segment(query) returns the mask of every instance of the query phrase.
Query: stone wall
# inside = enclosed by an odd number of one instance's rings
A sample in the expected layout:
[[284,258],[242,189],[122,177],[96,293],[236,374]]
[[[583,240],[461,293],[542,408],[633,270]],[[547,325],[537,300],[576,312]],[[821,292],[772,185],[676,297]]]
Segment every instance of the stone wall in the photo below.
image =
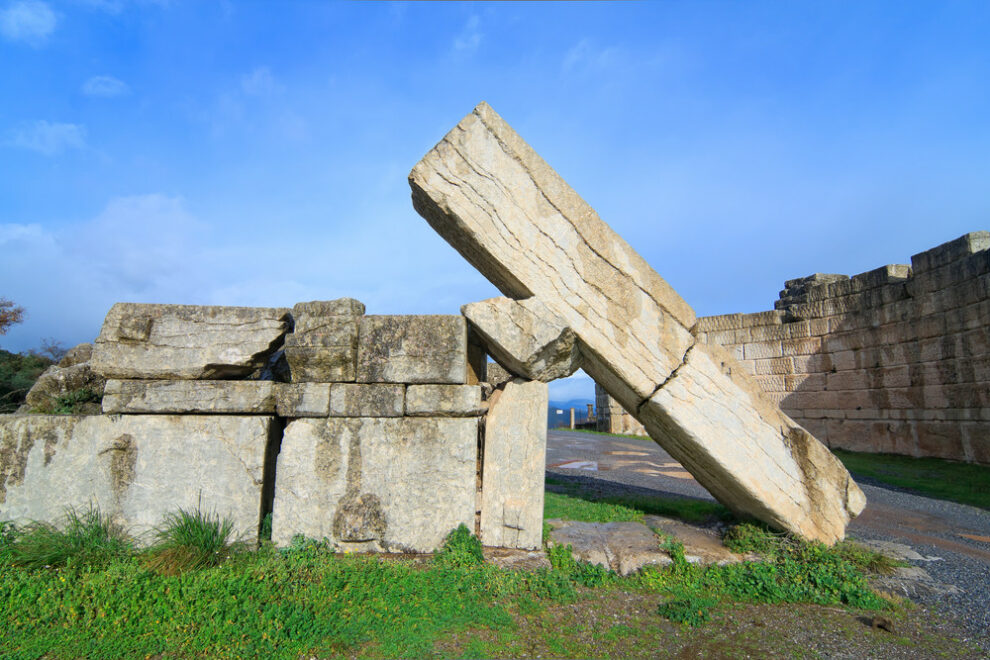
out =
[[0,520],[57,522],[67,508],[97,507],[146,543],[169,511],[199,509],[230,518],[240,539],[257,540],[265,517],[271,516],[272,542],[285,546],[297,535],[326,540],[343,551],[430,552],[462,523],[489,545],[535,549],[541,544],[545,425],[532,423],[546,415],[546,384],[514,378],[493,384],[486,382],[487,354],[463,316],[369,316],[358,300],[341,299],[297,304],[292,310],[170,305],[117,304],[112,308],[96,341],[81,363],[54,367],[35,391],[36,413],[77,382],[99,390],[103,400],[93,415],[23,414],[0,416]]
[[695,329],[701,339],[726,346],[782,410],[832,448],[936,457],[990,464],[990,232],[974,232],[912,257],[910,265],[889,265],[855,276],[818,274],[787,282],[773,311],[700,318]]

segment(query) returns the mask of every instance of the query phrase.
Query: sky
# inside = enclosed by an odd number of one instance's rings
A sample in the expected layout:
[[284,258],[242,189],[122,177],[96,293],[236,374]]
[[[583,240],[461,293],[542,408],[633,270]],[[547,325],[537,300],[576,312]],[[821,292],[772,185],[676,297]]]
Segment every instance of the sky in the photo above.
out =
[[[430,228],[412,209],[406,175],[416,162],[482,99],[487,101],[702,315],[770,310],[784,281],[816,272],[856,274],[890,263],[907,263],[914,254],[990,224],[990,2],[832,2],[450,3],[214,2],[207,0],[0,0],[0,295],[26,308],[26,320],[0,338],[0,349],[24,352],[51,338],[69,346],[93,340],[114,301],[286,307],[300,301],[355,297],[373,314],[456,314],[463,304],[500,294]],[[592,398],[591,379],[582,372],[551,385],[551,399]]]

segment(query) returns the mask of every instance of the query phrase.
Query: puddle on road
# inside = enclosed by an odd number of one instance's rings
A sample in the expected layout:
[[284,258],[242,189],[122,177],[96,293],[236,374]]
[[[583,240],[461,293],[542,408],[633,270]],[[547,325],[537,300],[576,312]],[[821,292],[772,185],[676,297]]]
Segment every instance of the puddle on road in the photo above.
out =
[[594,461],[571,461],[562,463],[552,464],[548,466],[552,468],[575,469],[593,471],[599,471],[598,462]]

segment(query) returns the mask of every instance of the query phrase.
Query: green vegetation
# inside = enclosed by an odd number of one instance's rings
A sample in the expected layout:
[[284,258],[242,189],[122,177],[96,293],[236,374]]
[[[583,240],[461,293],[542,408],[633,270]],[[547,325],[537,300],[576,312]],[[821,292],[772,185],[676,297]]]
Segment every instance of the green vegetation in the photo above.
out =
[[572,429],[564,427],[553,429],[549,430],[555,430],[593,434],[602,436],[617,437],[632,439],[647,442],[651,444],[656,444],[653,440],[647,436],[636,435],[632,434],[619,434],[602,432],[590,429],[582,429],[578,428]]
[[834,449],[835,454],[854,476],[860,475],[885,483],[914,491],[922,495],[990,509],[990,467],[933,458],[916,458],[896,455],[860,453]]
[[54,567],[87,567],[100,568],[129,555],[130,545],[122,528],[93,508],[81,513],[71,509],[67,511],[61,528],[46,523],[32,523],[22,530],[15,529],[10,523],[3,524],[3,533],[0,537],[0,556],[12,565],[31,568]]
[[0,415],[13,412],[24,403],[24,398],[41,373],[52,364],[52,360],[37,354],[17,354],[6,351],[0,349]]
[[[622,578],[607,570],[575,559],[569,546],[548,546],[549,570],[506,571],[484,562],[481,544],[464,525],[451,532],[441,550],[430,561],[414,557],[404,560],[337,554],[325,542],[300,537],[281,551],[264,542],[256,552],[231,552],[229,523],[216,517],[182,510],[168,517],[153,549],[136,553],[127,546],[120,531],[95,512],[69,516],[63,534],[88,540],[72,544],[84,552],[26,552],[31,547],[63,547],[51,541],[37,542],[37,529],[53,534],[49,527],[36,525],[20,530],[0,524],[0,631],[0,656],[15,658],[133,657],[155,655],[215,657],[277,657],[328,656],[403,657],[534,654],[519,642],[518,631],[533,621],[554,620],[548,613],[564,606],[583,613],[603,602],[620,604],[648,598],[654,623],[644,623],[655,643],[671,633],[656,622],[683,623],[686,630],[724,616],[738,603],[808,603],[884,610],[891,606],[867,588],[863,570],[873,561],[868,553],[805,543],[749,525],[738,525],[729,536],[735,549],[763,554],[766,561],[703,567],[687,563],[682,545],[670,539],[662,544],[674,560],[667,568],[650,567],[634,577]],[[577,627],[542,628],[541,643],[551,655],[603,655]],[[597,638],[609,647],[637,643],[639,628],[620,622],[613,612]],[[642,509],[610,504],[624,515],[643,514]],[[453,647],[445,646],[463,634],[471,639]],[[577,506],[594,504],[573,497]]]
[[150,569],[165,575],[174,575],[185,571],[218,566],[231,555],[233,527],[232,521],[207,514],[197,510],[192,512],[181,509],[174,513],[167,514],[163,525],[156,533],[157,542],[145,557],[145,563]]
[[625,496],[592,494],[582,490],[579,484],[548,475],[546,485],[568,491],[564,493],[547,491],[545,495],[545,519],[558,518],[579,521],[612,522],[629,521],[642,522],[644,515],[659,515],[677,518],[691,522],[714,520],[730,521],[734,518],[729,510],[715,502],[685,498],[670,498],[651,496]]
[[80,414],[82,405],[87,403],[100,402],[102,398],[101,394],[92,390],[87,388],[83,388],[69,392],[57,398],[50,412],[52,414]]

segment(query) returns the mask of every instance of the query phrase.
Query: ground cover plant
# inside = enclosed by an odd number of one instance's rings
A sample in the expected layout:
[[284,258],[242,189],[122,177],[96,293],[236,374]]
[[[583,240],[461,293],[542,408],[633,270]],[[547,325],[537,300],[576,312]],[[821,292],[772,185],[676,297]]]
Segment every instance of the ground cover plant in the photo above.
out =
[[[178,657],[329,657],[342,656],[391,657],[531,655],[532,644],[520,644],[519,631],[563,608],[590,613],[602,602],[647,603],[650,617],[632,628],[619,621],[601,630],[597,645],[577,643],[585,628],[545,630],[539,642],[553,655],[600,656],[603,648],[618,656],[650,654],[636,645],[640,629],[680,639],[684,630],[727,618],[743,604],[807,603],[877,611],[892,606],[868,589],[865,576],[872,554],[805,543],[750,525],[736,525],[727,540],[738,551],[762,553],[766,560],[729,566],[700,567],[686,562],[682,546],[668,539],[664,546],[675,562],[668,568],[651,568],[625,579],[603,568],[576,560],[568,546],[552,546],[546,551],[552,567],[529,572],[504,570],[484,562],[481,545],[465,526],[453,531],[436,556],[400,559],[336,554],[325,542],[298,537],[288,548],[278,549],[265,542],[253,552],[231,552],[230,523],[199,512],[180,511],[168,517],[151,549],[136,551],[127,546],[96,561],[77,559],[23,561],[39,527],[0,529],[0,656],[18,658],[132,657],[162,655]],[[108,527],[106,519],[93,510],[54,532]],[[641,516],[644,511],[613,504],[617,508],[607,515]],[[114,534],[91,532],[92,545],[102,547]],[[177,561],[174,548],[185,548]]]
[[864,453],[834,450],[835,454],[855,477],[860,476],[913,491],[923,495],[970,505],[990,510],[990,467],[935,458],[917,458],[897,455]]

